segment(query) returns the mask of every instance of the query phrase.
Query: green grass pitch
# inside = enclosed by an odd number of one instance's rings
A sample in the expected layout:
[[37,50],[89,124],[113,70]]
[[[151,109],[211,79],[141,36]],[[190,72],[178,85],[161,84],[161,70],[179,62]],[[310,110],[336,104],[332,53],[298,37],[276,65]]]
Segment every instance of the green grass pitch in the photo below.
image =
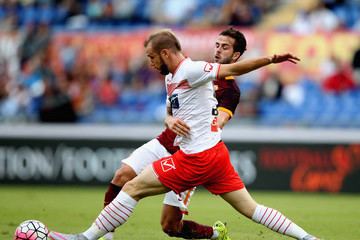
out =
[[[103,195],[106,187],[95,187],[33,186],[11,185],[0,185],[0,240],[11,240],[17,225],[25,219],[36,219],[45,223],[49,229],[64,232],[79,232],[86,229],[98,214],[102,207]],[[253,191],[252,195],[259,203],[276,208],[310,232],[326,240],[360,239],[360,195],[342,194],[329,194]],[[210,194],[203,190],[198,190],[192,199],[190,207],[190,215],[185,218],[211,225],[217,220],[227,221],[232,240],[271,239],[290,239],[271,231],[260,225],[256,224],[237,213],[219,197]],[[159,223],[162,200],[162,195],[142,200],[139,204],[130,220],[117,230],[115,239],[123,240],[170,239],[162,231]]]

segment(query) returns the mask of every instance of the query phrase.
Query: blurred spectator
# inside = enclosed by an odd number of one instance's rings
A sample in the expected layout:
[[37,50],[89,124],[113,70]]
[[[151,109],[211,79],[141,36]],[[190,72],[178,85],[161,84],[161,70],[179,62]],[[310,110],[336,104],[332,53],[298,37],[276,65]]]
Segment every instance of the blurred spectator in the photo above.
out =
[[154,23],[168,24],[173,25],[182,25],[187,23],[190,21],[195,10],[197,8],[198,2],[197,0],[188,0],[184,1],[180,0],[154,0],[150,1],[151,6],[149,7],[152,9],[151,18]]
[[86,14],[85,10],[87,5],[83,5],[83,1],[64,0],[63,7],[66,12],[67,16],[65,20],[66,28],[71,29],[76,29],[74,30],[81,29],[85,29],[85,27],[87,27],[89,22],[88,18],[89,18]]
[[99,103],[104,106],[114,106],[118,103],[117,102],[119,95],[119,91],[120,91],[118,87],[113,81],[110,76],[108,76],[105,78],[100,80],[99,87],[98,85],[98,90],[97,94],[98,94]]
[[44,49],[46,49],[50,42],[51,37],[49,27],[47,24],[42,24],[38,25],[28,25],[27,28],[23,42],[20,48],[20,60],[21,64],[23,64]]
[[139,0],[113,0],[114,9],[114,13],[115,17],[123,20],[130,19],[135,15],[136,7],[138,6],[139,2]]
[[332,57],[332,61],[334,62],[335,67],[335,71],[323,80],[322,86],[325,91],[340,93],[345,91],[350,90],[355,88],[355,83],[353,79],[351,74],[351,70],[349,66],[342,62],[337,58],[336,57]]
[[102,1],[98,0],[90,0],[87,5],[86,8],[85,12],[87,16],[91,19],[98,19],[102,16],[103,12],[103,6],[104,8]]
[[63,92],[59,88],[56,83],[48,79],[44,79],[44,83],[45,87],[44,92],[40,99],[39,112],[39,119],[41,122],[56,123],[67,123],[76,122],[77,118],[69,97]]
[[62,91],[66,91],[70,98],[74,107],[76,113],[79,118],[83,118],[89,115],[95,109],[95,105],[94,100],[95,102],[94,90],[91,84],[91,78],[88,70],[89,66],[83,63],[81,64],[75,64],[75,68],[68,72],[66,76],[60,76],[59,81]]
[[48,25],[56,21],[54,20],[55,14],[55,10],[53,9],[52,0],[38,0],[39,4],[38,11],[37,10],[38,18],[38,23],[41,24]]
[[1,31],[11,31],[16,29],[17,21],[17,16],[13,13],[7,13],[4,17],[0,22],[0,27]]
[[279,76],[276,72],[272,72],[268,78],[263,83],[261,87],[261,96],[269,100],[279,100],[282,96],[283,88],[283,84],[282,84]]
[[77,120],[77,116],[73,107],[71,100],[68,95],[63,85],[64,83],[59,81],[59,79],[55,75],[50,65],[49,55],[45,52],[39,56],[39,60],[40,64],[38,65],[36,70],[38,73],[41,81],[43,85],[43,90],[40,96],[36,100],[38,104],[38,117],[41,122],[74,122]]
[[210,27],[215,25],[219,25],[221,21],[221,14],[219,14],[219,9],[221,9],[225,1],[221,0],[214,0],[210,1],[206,0],[198,0],[198,5],[196,9],[195,9],[191,19],[189,20],[188,25],[190,25],[200,27],[205,27],[209,26]]
[[221,22],[225,24],[247,27],[252,26],[259,21],[260,13],[258,8],[252,4],[251,4],[246,0],[229,0],[224,6],[223,10],[222,11],[222,18]]
[[355,81],[357,86],[360,86],[360,46],[355,52],[353,56],[352,61],[353,77]]
[[60,26],[61,25],[65,25],[66,21],[70,14],[70,11],[69,13],[72,4],[72,0],[63,0],[58,2],[60,3],[53,8],[55,8],[54,10],[55,14],[53,21],[54,19],[54,25]]
[[62,67],[64,68],[65,72],[69,73],[73,68],[78,58],[78,52],[79,52],[81,48],[80,44],[76,42],[76,40],[71,39],[67,39],[65,40],[64,40],[62,45],[60,46],[59,53],[61,64]]
[[283,67],[282,65],[282,70],[278,72],[279,76],[279,79],[283,87],[282,90],[282,99],[293,107],[295,108],[299,108],[304,102],[305,98],[305,92],[303,87],[300,81],[301,77],[301,75],[298,68],[293,65],[294,64],[284,63]]
[[296,107],[300,107],[304,103],[305,97],[305,93],[303,88],[299,81],[294,81],[296,82],[288,83],[288,84],[284,86],[283,93],[283,97],[285,101],[289,103],[293,106]]
[[341,27],[341,23],[338,17],[330,10],[326,8],[324,3],[320,0],[316,0],[308,9],[303,10],[299,10],[295,19],[291,27],[292,31],[296,33],[303,34],[308,34],[318,32],[330,32],[335,30]]
[[325,6],[333,12],[340,19],[342,23],[345,27],[350,29],[355,27],[360,18],[360,2],[357,0],[323,0]]

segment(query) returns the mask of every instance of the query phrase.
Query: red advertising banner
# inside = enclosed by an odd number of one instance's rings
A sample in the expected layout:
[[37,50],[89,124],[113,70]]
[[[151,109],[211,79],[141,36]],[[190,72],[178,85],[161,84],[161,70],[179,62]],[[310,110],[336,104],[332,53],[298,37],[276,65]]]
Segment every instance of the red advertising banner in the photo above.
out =
[[[265,55],[270,55],[278,53],[290,52],[300,57],[302,60],[296,68],[303,74],[308,74],[316,78],[320,73],[322,64],[328,59],[334,56],[346,63],[350,62],[353,56],[354,51],[360,46],[360,34],[355,32],[339,32],[309,35],[298,35],[291,33],[267,32],[263,32],[247,29],[242,30],[248,41],[247,51],[243,57],[249,57]],[[128,69],[131,64],[144,59],[143,42],[152,29],[144,29],[124,32],[67,32],[57,33],[54,38],[52,46],[52,60],[59,71],[63,68],[61,58],[64,53],[67,49],[71,48],[76,50],[76,62],[79,64],[84,62],[95,69],[99,67],[99,62],[104,61],[111,62],[113,67],[121,71]],[[199,59],[211,61],[214,43],[217,36],[224,28],[213,28],[211,29],[184,29],[174,30],[178,37],[182,45],[185,54],[195,59]],[[281,65],[282,70],[286,69],[293,70],[290,65]],[[279,66],[273,65],[271,71],[278,71]]]
[[301,146],[293,147],[280,147],[282,148],[270,147],[260,148],[258,153],[259,163],[259,167],[264,170],[269,171],[291,172],[290,183],[290,188],[295,191],[320,191],[339,192],[343,187],[345,179],[360,170],[360,145],[356,144],[344,146],[342,145],[336,145],[328,147],[318,148],[313,148]]

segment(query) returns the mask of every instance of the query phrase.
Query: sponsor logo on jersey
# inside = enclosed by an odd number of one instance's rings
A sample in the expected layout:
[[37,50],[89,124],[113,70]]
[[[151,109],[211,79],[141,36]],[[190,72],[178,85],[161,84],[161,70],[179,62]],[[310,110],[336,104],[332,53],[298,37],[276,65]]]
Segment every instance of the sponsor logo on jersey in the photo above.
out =
[[172,109],[179,109],[179,105],[178,94],[174,94],[169,97],[170,105]]
[[218,122],[217,117],[214,117],[214,118],[211,124],[211,132],[218,132]]

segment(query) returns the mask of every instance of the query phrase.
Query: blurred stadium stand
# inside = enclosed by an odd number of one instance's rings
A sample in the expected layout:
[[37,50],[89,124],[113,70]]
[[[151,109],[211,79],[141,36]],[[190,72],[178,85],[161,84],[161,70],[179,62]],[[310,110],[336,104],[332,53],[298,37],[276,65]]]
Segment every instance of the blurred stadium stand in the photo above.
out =
[[291,51],[302,58],[302,62],[295,68],[289,66],[279,67],[274,66],[237,78],[242,94],[242,101],[234,117],[236,123],[243,124],[274,126],[339,127],[360,127],[360,86],[359,63],[355,53],[360,47],[360,0],[293,1],[289,0],[227,0],[79,0],[1,0],[0,8],[0,123],[53,122],[104,123],[148,123],[161,122],[164,116],[165,91],[161,76],[148,68],[142,50],[142,42],[147,33],[155,26],[172,27],[178,33],[185,50],[193,58],[211,60],[212,42],[220,30],[232,25],[244,31],[249,43],[248,50],[244,58],[287,51]]

